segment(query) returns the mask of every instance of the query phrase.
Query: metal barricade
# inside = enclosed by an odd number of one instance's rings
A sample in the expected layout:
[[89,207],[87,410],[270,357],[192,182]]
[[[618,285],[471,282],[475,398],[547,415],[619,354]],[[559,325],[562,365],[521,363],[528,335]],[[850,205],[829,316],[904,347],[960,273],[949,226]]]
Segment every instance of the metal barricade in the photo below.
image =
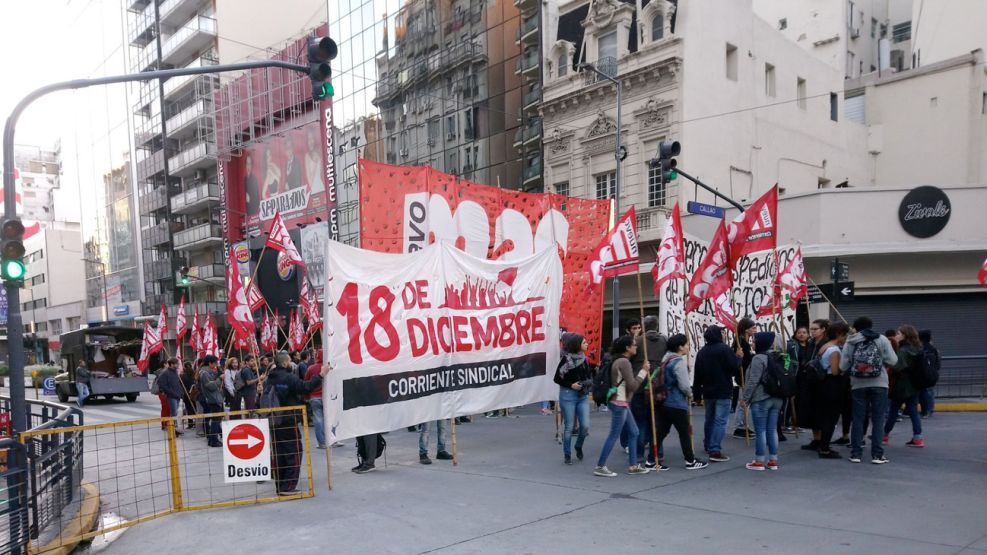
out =
[[939,382],[935,385],[936,398],[951,397],[984,397],[987,392],[987,355],[966,355],[964,356],[943,356]]
[[29,539],[28,478],[24,446],[11,438],[0,439],[0,491],[0,553],[19,553]]

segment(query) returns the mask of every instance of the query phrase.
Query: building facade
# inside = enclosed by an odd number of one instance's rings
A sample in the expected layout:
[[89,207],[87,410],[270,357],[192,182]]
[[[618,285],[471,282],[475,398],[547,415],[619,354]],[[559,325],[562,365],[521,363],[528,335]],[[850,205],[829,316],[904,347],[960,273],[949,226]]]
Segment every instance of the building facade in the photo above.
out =
[[49,224],[38,233],[25,239],[26,263],[25,285],[21,294],[22,314],[25,330],[25,352],[29,364],[39,364],[53,361],[58,365],[60,348],[59,337],[61,333],[81,328],[85,283],[78,278],[84,271],[84,263],[80,254],[81,237],[79,223],[59,223]]

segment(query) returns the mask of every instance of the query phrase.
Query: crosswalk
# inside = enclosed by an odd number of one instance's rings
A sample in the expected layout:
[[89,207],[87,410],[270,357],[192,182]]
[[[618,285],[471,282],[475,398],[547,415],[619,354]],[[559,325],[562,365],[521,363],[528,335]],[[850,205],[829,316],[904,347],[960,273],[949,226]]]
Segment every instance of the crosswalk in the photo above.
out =
[[[159,417],[161,408],[158,398],[143,392],[135,403],[129,403],[122,399],[107,400],[99,399],[91,401],[83,407],[84,419],[84,424],[101,424],[111,422],[146,419]],[[69,402],[74,405],[74,398]]]

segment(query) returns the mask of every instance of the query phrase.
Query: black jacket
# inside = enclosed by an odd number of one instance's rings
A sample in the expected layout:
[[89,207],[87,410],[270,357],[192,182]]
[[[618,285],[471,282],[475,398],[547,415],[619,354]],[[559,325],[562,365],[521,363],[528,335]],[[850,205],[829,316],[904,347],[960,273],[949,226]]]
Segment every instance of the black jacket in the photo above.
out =
[[644,345],[647,341],[647,355],[651,368],[652,372],[659,367],[667,349],[666,345],[668,340],[656,330],[647,330],[642,335],[635,337],[635,343],[637,347],[637,354],[631,359],[632,369],[635,373],[644,366]]
[[[592,379],[592,370],[587,359],[584,358],[583,362],[566,372],[564,376],[560,373],[566,361],[564,353],[559,363],[554,378],[554,382],[565,388],[571,388],[573,384]],[[585,386],[579,393],[588,394],[589,392]]]
[[695,364],[695,378],[694,391],[696,398],[711,399],[727,399],[732,397],[733,389],[733,379],[740,383],[740,365],[742,361],[729,346],[722,342],[722,328],[718,326],[710,326],[704,334],[706,344],[698,353]]
[[289,368],[276,367],[269,372],[264,388],[265,394],[272,387],[276,388],[279,401],[282,407],[301,405],[305,405],[304,395],[319,387],[322,382],[322,377],[318,374],[308,381],[303,381]]
[[179,377],[177,371],[166,368],[162,369],[157,379],[159,390],[169,398],[174,399],[182,399],[184,396],[184,391]]

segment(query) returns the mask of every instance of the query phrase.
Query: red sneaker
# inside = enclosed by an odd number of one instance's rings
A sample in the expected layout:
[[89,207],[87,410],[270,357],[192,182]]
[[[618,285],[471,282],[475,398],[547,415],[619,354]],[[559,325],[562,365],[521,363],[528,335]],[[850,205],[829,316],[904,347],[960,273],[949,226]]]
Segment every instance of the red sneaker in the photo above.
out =
[[924,448],[924,439],[914,439],[906,443],[906,446],[916,448]]
[[751,462],[746,464],[746,468],[749,470],[758,471],[763,471],[767,469],[765,463],[754,461]]
[[777,461],[768,461],[767,465],[767,469],[775,471],[779,469],[779,465]]

